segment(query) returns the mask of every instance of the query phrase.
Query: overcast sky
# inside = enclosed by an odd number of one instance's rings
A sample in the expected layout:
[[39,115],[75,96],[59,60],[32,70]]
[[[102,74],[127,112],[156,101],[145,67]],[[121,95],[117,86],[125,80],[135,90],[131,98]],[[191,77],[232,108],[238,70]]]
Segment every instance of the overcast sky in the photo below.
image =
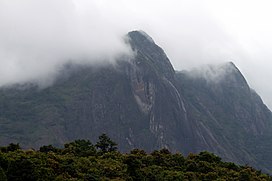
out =
[[262,97],[266,104],[272,109],[272,84],[270,84],[272,61],[272,35],[272,10],[271,12],[272,2],[267,0],[158,0],[34,0],[0,0],[0,86],[6,84],[38,80],[42,82],[52,81],[52,77],[58,73],[59,67],[68,61],[83,63],[89,62],[94,63],[99,59],[113,59],[123,53],[129,54],[131,50],[122,43],[122,36],[132,30],[144,30],[163,48],[177,70],[187,69],[209,63],[219,63],[229,61],[233,61],[245,76],[249,83]]

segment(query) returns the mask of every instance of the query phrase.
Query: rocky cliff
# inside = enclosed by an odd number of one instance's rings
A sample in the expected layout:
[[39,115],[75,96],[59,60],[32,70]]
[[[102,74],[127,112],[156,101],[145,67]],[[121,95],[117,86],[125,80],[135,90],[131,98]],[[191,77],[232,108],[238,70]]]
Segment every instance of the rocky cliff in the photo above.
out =
[[68,141],[81,138],[88,139],[94,142],[101,133],[106,133],[118,143],[121,151],[127,151],[133,148],[140,148],[149,151],[165,147],[173,151],[180,151],[185,154],[207,150],[214,152],[228,161],[244,164],[251,164],[266,171],[271,170],[272,154],[270,141],[272,137],[271,112],[263,103],[261,99],[248,85],[245,79],[236,66],[232,62],[216,66],[209,66],[189,71],[175,72],[169,60],[164,52],[148,35],[140,31],[134,31],[127,34],[129,44],[135,53],[134,57],[127,60],[119,60],[115,65],[93,66],[84,67],[73,65],[66,66],[64,72],[52,86],[42,89],[32,84],[2,88],[0,92],[0,144],[7,144],[11,142],[18,142],[26,148],[32,147],[36,148],[42,145],[49,144],[60,145]]

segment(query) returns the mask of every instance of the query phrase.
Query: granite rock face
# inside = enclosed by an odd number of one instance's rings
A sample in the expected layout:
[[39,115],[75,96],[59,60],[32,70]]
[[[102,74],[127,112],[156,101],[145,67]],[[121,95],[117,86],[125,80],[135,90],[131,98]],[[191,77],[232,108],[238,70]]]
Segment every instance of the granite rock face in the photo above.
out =
[[[269,140],[271,136],[271,112],[264,104],[259,96],[248,85],[245,79],[238,69],[233,63],[229,62],[218,66],[211,66],[189,72],[181,72],[177,73],[177,77],[180,89],[184,96],[189,119],[194,122],[196,133],[207,130],[209,134],[200,134],[202,138],[195,151],[203,150],[203,148],[221,155],[224,159],[243,164],[257,165],[261,168],[269,168],[271,171],[271,157],[269,156],[271,147],[272,146]],[[209,138],[213,138],[214,142]]]
[[65,68],[64,72],[53,85],[44,89],[40,89],[34,85],[14,86],[0,89],[0,144],[3,145],[12,142],[18,142],[25,148],[33,147],[37,148],[43,145],[52,144],[57,146],[75,139],[88,139],[95,142],[98,136],[105,133],[118,143],[121,151],[128,151],[134,148],[144,149],[150,151],[164,147],[174,152],[179,151],[185,154],[206,150],[214,152],[228,161],[244,164],[249,164],[268,172],[272,169],[272,146],[271,141],[272,137],[271,112],[263,103],[261,99],[248,85],[245,79],[236,66],[231,62],[220,65],[203,67],[190,71],[176,72],[164,52],[148,35],[140,31],[134,31],[127,34],[127,42],[136,54],[130,60],[120,59],[115,65],[92,66],[86,67],[70,65]]

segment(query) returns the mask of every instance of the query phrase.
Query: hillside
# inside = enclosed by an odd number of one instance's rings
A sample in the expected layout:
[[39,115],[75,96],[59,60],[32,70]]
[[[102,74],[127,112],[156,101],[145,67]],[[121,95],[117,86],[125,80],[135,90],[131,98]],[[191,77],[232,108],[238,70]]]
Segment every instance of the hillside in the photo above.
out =
[[103,133],[107,134],[119,143],[119,148],[123,153],[135,148],[143,149],[149,152],[157,149],[166,148],[173,152],[181,152],[185,154],[207,150],[220,155],[224,160],[242,164],[249,164],[268,172],[272,170],[272,146],[270,142],[272,136],[271,113],[263,103],[259,96],[249,87],[244,77],[235,65],[231,63],[199,69],[188,72],[176,72],[162,49],[145,33],[137,31],[128,33],[128,42],[134,51],[136,55],[128,60],[120,60],[115,64],[109,64],[101,66],[90,66],[68,65],[63,69],[63,73],[52,86],[42,89],[33,84],[25,85],[18,85],[2,88],[0,92],[0,144],[5,145],[12,142],[19,143],[25,148],[38,148],[43,145],[53,144],[55,146],[60,146],[65,143],[77,139],[88,139],[95,143],[97,137]]

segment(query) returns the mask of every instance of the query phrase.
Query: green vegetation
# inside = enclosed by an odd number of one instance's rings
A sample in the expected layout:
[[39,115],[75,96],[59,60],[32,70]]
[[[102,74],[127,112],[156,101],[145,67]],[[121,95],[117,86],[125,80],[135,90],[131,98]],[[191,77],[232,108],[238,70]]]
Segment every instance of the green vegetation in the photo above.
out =
[[166,149],[155,151],[148,155],[144,150],[135,149],[125,155],[117,151],[117,144],[104,134],[99,137],[98,141],[94,146],[90,141],[84,140],[77,140],[73,142],[65,144],[63,148],[56,148],[51,145],[43,146],[38,150],[22,150],[18,144],[11,144],[5,147],[0,147],[0,180],[12,180],[16,181],[23,180],[31,181],[38,180],[120,180],[255,180],[272,180],[272,177],[256,170],[249,166],[239,166],[232,163],[222,162],[220,157],[205,151],[198,154],[190,154],[186,157],[179,153],[172,154]]

